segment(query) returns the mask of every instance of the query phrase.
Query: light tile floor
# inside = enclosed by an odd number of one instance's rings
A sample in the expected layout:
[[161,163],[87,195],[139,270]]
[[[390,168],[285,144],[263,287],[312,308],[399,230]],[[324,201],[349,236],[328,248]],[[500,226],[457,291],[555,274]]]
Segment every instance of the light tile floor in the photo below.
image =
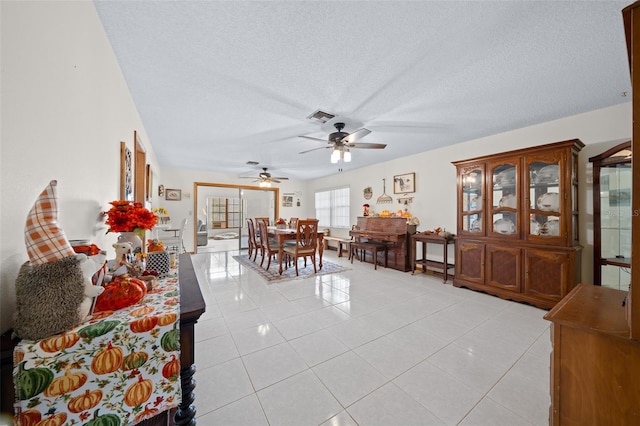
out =
[[351,267],[345,272],[267,285],[256,273],[241,266],[232,257],[237,251],[193,254],[194,264],[208,308],[196,326],[196,388],[197,422],[204,425],[324,425],[398,426],[419,425],[548,425],[549,393],[549,323],[542,318],[546,311],[443,283],[440,278],[418,273],[414,275],[357,262],[351,263],[332,252],[325,252],[325,259]]

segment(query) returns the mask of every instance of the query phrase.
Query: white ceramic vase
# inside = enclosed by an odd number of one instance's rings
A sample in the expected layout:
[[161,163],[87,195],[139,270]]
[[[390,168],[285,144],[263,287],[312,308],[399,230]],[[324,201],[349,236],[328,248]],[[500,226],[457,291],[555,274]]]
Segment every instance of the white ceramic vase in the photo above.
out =
[[121,232],[118,237],[118,241],[119,243],[123,242],[127,242],[131,243],[132,247],[132,252],[134,253],[142,251],[143,242],[141,238],[134,232]]

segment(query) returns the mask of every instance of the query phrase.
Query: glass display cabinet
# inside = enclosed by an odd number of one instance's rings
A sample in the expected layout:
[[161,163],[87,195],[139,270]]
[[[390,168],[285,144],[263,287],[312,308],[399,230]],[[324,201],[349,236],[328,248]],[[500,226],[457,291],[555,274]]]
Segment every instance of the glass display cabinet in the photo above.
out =
[[593,166],[594,252],[594,284],[621,290],[628,291],[631,280],[631,227],[632,215],[631,198],[632,190],[632,157],[631,140],[618,145],[600,154],[589,159]]
[[580,246],[578,240],[578,154],[584,145],[578,138],[539,146],[532,147],[454,162],[457,169],[458,203],[455,286],[463,286],[482,291],[507,299],[526,302],[542,308],[551,308],[567,294],[580,279]]
[[514,158],[501,160],[495,163],[489,163],[489,174],[492,178],[492,187],[490,193],[491,218],[489,221],[489,232],[495,234],[499,234],[507,238],[516,238],[519,226],[518,203],[520,196],[519,191],[517,186],[518,182],[519,158]]
[[483,223],[483,216],[482,212],[483,204],[484,169],[483,165],[471,165],[461,172],[461,191],[459,192],[460,198],[459,202],[462,207],[462,212],[459,217],[459,221],[458,228],[464,233],[476,234],[483,233],[484,228]]
[[544,158],[533,157],[528,158],[526,178],[528,182],[527,186],[528,190],[526,208],[527,216],[529,220],[526,226],[527,239],[545,241],[552,239],[560,239],[566,236],[566,224],[562,222],[563,217],[568,220],[569,218],[563,216],[564,210],[560,200],[565,188],[561,187],[560,171],[561,159],[555,156],[548,156]]

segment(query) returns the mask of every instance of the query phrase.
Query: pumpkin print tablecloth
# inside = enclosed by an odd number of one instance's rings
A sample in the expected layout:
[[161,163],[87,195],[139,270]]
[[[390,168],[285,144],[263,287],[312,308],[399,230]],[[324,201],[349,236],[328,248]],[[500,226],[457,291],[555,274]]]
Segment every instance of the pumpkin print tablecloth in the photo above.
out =
[[86,322],[67,332],[38,341],[23,340],[15,347],[13,372],[16,396],[15,412],[18,424],[26,426],[39,424],[56,425],[126,425],[135,423],[177,406],[181,400],[180,373],[179,288],[176,270],[172,270],[168,276],[156,282],[154,286],[138,304],[119,310],[96,313]]

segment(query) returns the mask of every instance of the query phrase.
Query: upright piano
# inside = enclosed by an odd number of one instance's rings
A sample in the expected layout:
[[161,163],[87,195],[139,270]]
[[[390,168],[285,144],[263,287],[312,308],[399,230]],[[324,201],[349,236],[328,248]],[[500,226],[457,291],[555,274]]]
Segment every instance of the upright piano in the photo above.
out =
[[[416,225],[409,225],[406,218],[394,217],[370,217],[358,217],[356,226],[350,231],[350,235],[355,239],[366,239],[370,241],[381,242],[388,244],[388,267],[405,272],[410,271],[412,267],[412,259],[410,259],[410,236],[416,233]],[[367,261],[374,261],[371,259],[364,259]]]

